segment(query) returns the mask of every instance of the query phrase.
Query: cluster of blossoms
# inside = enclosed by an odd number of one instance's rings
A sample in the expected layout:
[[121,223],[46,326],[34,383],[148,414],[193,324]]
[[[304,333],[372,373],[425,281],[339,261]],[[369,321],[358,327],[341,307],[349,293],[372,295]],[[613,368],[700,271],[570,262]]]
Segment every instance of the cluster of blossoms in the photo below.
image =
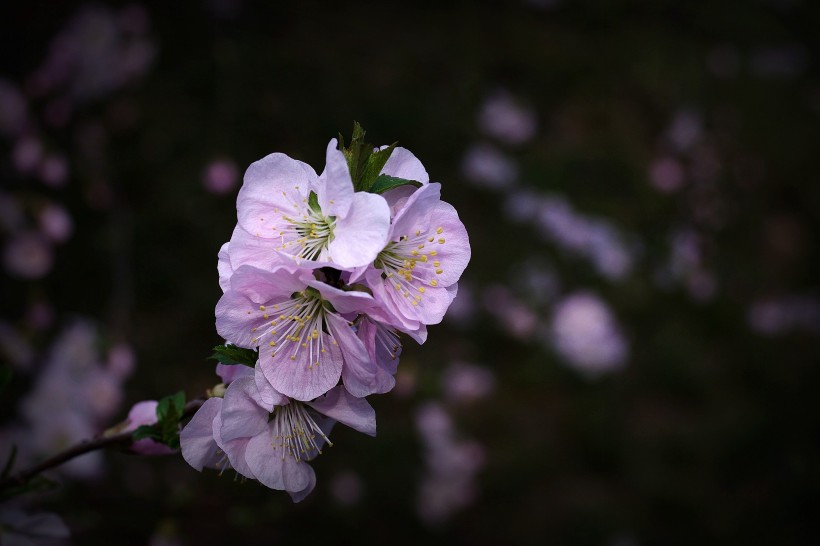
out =
[[287,491],[298,502],[315,487],[315,474],[307,462],[320,453],[336,421],[366,434],[376,435],[375,414],[365,397],[390,391],[394,386],[403,333],[422,344],[427,338],[427,325],[440,323],[457,292],[457,283],[471,256],[467,233],[454,208],[440,198],[440,184],[431,182],[420,161],[406,149],[390,146],[375,149],[361,140],[364,134],[358,126],[349,148],[331,139],[326,151],[326,167],[319,177],[310,166],[278,152],[253,163],[247,170],[237,200],[238,223],[229,242],[220,249],[218,262],[219,282],[224,293],[216,307],[216,329],[230,346],[254,351],[254,367],[220,365],[218,372],[227,386],[223,395],[210,397],[180,434],[183,457],[194,467],[230,468],[271,488]]

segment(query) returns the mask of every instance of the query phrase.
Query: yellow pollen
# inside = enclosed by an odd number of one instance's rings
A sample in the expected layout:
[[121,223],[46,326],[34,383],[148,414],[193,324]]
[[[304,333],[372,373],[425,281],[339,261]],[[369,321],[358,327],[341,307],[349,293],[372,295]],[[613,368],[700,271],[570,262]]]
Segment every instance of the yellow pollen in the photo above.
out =
[[436,269],[436,274],[440,274],[439,275],[443,273],[443,270],[441,269]]
[[422,293],[426,292],[426,288],[422,286],[419,286],[418,289],[418,291]]
[[290,358],[293,361],[295,361],[296,358],[295,355],[291,355]]
[[259,308],[260,311],[265,311],[266,307],[264,305],[260,305]]
[[417,230],[415,234],[417,235],[415,236],[419,236],[421,232],[420,230]]
[[411,251],[411,255],[416,256],[420,255],[419,254],[418,250],[415,250],[415,249]]
[[252,332],[256,332],[258,328],[257,327],[253,327],[251,330]]
[[436,260],[433,263],[434,267],[439,267],[440,265],[440,261]]
[[268,345],[272,347],[276,345],[276,342],[274,341],[270,341]]
[[265,319],[269,319],[269,316],[266,312],[264,315],[263,313],[263,318]]
[[428,240],[428,242],[432,242],[436,239],[434,237],[430,237],[426,240]]
[[432,279],[429,284],[434,287],[438,286],[438,281],[436,279]]
[[422,249],[424,248],[424,244],[423,243],[419,245],[418,248],[418,249]]
[[437,254],[437,252],[438,251],[434,250],[429,253],[430,256],[436,256]]
[[443,228],[442,227],[438,227],[436,230],[437,235],[438,234],[441,234],[443,232]]
[[438,238],[438,242],[439,244],[443,244],[445,243],[445,239],[444,238],[440,238],[439,240]]
[[427,255],[423,255],[420,257],[420,261],[425,262],[429,261]]

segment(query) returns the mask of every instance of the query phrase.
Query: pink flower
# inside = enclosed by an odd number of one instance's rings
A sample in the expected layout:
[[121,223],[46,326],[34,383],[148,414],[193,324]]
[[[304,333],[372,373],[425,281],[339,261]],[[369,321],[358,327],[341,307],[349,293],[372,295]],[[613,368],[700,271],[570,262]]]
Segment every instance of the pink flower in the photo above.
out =
[[355,314],[374,305],[373,298],[365,292],[341,290],[314,278],[311,270],[294,270],[283,266],[268,272],[244,264],[230,277],[230,288],[219,301],[216,308],[216,324],[218,333],[231,343],[244,348],[259,348],[259,366],[272,387],[284,395],[299,400],[311,400],[333,388],[341,377],[348,391],[360,397],[392,388],[392,377],[384,377],[370,358],[365,347],[343,315]]
[[453,207],[440,199],[440,183],[431,183],[415,191],[397,210],[391,226],[387,244],[377,256],[372,266],[358,269],[351,277],[352,282],[363,276],[380,308],[366,311],[369,316],[406,332],[420,341],[427,337],[422,325],[439,323],[456,294],[458,281],[470,258],[470,247],[466,231]]
[[371,263],[385,244],[389,225],[389,209],[384,197],[366,192],[355,192],[345,158],[332,139],[327,148],[327,164],[324,172],[318,178],[310,166],[280,153],[272,154],[252,164],[247,171],[237,199],[238,225],[226,250],[233,268],[246,264],[270,270],[277,265],[292,263],[305,267],[331,266],[337,269],[349,269]]
[[[158,403],[156,400],[147,400],[138,403],[133,406],[129,412],[125,427],[122,431],[127,432],[136,430],[139,426],[156,424],[158,420],[156,410]],[[134,442],[130,447],[131,450],[142,455],[161,455],[170,454],[174,452],[170,447],[154,440],[146,438]]]
[[[351,396],[341,387],[336,387],[314,401],[304,402],[291,399],[278,393],[256,377],[245,376],[234,381],[227,389],[224,400],[210,398],[181,433],[182,455],[191,465],[200,470],[205,466],[230,466],[240,474],[273,489],[288,491],[295,502],[299,502],[312,491],[316,481],[315,474],[307,462],[319,455],[324,444],[333,445],[327,437],[337,420],[372,437],[376,434],[375,414],[371,406],[363,399]],[[227,462],[218,460],[219,451],[223,452]]]

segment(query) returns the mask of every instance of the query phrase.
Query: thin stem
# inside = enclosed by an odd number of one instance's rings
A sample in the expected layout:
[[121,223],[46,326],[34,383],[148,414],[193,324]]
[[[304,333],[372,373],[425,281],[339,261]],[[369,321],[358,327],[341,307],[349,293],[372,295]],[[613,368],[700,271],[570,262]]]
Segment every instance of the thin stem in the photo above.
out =
[[[99,435],[91,439],[84,440],[77,444],[40,463],[6,478],[0,482],[0,491],[14,487],[23,486],[38,475],[47,470],[61,465],[79,456],[94,451],[114,447],[127,447],[134,442],[132,435],[134,431],[130,431],[111,435]],[[182,418],[191,417],[204,402],[204,397],[189,401],[185,406]]]

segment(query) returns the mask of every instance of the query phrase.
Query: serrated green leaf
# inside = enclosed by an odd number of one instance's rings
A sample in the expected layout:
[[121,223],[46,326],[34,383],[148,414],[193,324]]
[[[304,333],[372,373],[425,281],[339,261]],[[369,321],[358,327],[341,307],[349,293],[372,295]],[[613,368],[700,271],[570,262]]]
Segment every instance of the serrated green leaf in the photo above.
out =
[[386,175],[379,175],[374,182],[368,191],[372,193],[381,194],[389,190],[406,185],[410,185],[417,188],[423,185],[417,181],[394,177]]
[[370,156],[373,154],[373,145],[369,144],[364,141],[365,131],[359,123],[354,121],[354,125],[350,145],[345,148],[342,144],[342,140],[340,140],[340,149],[346,159],[355,191],[362,191],[362,178],[365,172]]
[[321,213],[321,209],[318,201],[318,197],[315,192],[311,191],[309,194],[308,202],[309,206],[313,211],[317,213]]
[[370,191],[375,181],[394,150],[397,143],[393,143],[385,149],[373,152],[369,155],[361,177],[360,183],[361,191]]
[[9,456],[3,468],[2,472],[0,472],[0,480],[6,479],[9,475],[16,459],[17,451],[17,445],[12,445]]
[[258,352],[251,349],[247,349],[231,345],[219,345],[213,348],[214,352],[210,359],[216,360],[222,364],[231,365],[245,365],[250,367],[254,367],[258,358]]

